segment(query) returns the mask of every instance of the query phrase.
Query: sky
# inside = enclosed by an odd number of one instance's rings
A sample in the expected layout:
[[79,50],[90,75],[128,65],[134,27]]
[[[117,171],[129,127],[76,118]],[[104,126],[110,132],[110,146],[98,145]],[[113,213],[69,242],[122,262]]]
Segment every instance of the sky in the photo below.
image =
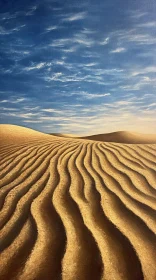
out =
[[82,135],[88,135],[123,130],[135,131],[143,133],[156,133],[156,11],[156,0],[78,0],[0,0],[0,123],[20,125],[49,133],[72,133]]

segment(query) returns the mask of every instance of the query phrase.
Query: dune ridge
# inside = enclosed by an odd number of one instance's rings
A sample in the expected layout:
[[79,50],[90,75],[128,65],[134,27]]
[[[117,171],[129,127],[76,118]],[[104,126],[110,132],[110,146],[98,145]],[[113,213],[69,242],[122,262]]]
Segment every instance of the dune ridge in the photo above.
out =
[[0,125],[0,183],[0,280],[51,280],[138,280],[156,280],[156,162],[156,144],[127,144],[92,141],[88,139],[65,138],[45,134],[25,128],[9,125]]
[[108,142],[122,143],[129,144],[156,144],[156,135],[154,134],[146,134],[134,132],[122,131],[119,131],[115,132],[103,134],[92,135],[88,136],[80,137],[81,139],[85,139],[97,141]]

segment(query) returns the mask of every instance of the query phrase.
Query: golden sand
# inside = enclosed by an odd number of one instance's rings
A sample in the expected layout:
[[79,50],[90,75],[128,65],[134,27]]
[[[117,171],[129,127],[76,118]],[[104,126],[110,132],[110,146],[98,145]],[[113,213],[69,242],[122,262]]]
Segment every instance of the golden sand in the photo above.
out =
[[[146,136],[119,133],[113,138],[113,142],[130,141],[134,143],[140,141],[145,144],[128,144],[93,141],[86,139],[67,138],[48,135],[26,128],[10,125],[0,125],[0,269],[0,280],[101,280],[156,280],[156,274],[156,144],[149,143],[150,136]],[[97,141],[108,138],[104,136]]]

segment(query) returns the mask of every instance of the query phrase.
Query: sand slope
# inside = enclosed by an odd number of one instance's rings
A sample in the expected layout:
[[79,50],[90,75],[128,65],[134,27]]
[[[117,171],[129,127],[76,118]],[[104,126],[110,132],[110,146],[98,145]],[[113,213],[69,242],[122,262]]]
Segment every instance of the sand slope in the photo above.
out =
[[108,280],[156,280],[156,149],[156,144],[134,145],[107,143],[78,139],[63,138],[44,134],[20,127],[1,125],[0,148],[0,262],[0,280],[21,280],[25,279],[32,280]]
[[82,138],[78,135],[74,134],[67,134],[55,133],[51,133],[49,134],[55,136],[59,137],[72,138]]
[[110,133],[94,135],[89,136],[81,137],[83,139],[87,139],[96,141],[111,142],[121,143],[132,144],[156,144],[156,135],[154,134],[143,134],[134,132],[122,131],[119,131]]

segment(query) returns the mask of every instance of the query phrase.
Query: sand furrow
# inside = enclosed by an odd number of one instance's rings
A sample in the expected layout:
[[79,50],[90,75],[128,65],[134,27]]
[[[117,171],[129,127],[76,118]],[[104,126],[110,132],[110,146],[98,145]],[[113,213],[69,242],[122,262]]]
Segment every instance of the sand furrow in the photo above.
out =
[[43,158],[41,163],[36,167],[35,172],[31,173],[31,178],[28,177],[23,183],[23,181],[18,185],[13,188],[8,192],[4,202],[3,207],[0,213],[0,228],[4,225],[12,214],[16,207],[16,205],[20,198],[24,198],[22,197],[30,190],[31,193],[31,190],[37,182],[38,181],[42,178],[43,175],[45,175],[48,169],[51,158],[55,152],[55,150],[54,150],[50,152],[49,152],[47,156],[44,155],[44,158]]
[[[2,174],[2,172],[6,172],[4,171],[8,169],[6,168],[10,168],[8,167],[12,165],[11,164],[15,161],[16,157],[15,155],[13,158],[8,160],[9,161],[6,160],[1,166],[0,174]],[[32,151],[32,153],[34,149],[35,151],[35,148],[30,148],[29,151],[33,150]],[[26,156],[30,153],[29,152],[25,152]],[[36,147],[36,150],[40,149],[37,147]],[[21,153],[22,155],[24,154],[22,153]],[[33,158],[33,153],[32,156]],[[34,154],[35,156],[35,153]]]
[[[56,155],[53,154],[51,159],[49,168],[50,172],[50,176],[46,186],[42,192],[32,203],[31,208],[31,212],[36,222],[38,233],[37,240],[33,249],[29,257],[21,274],[20,279],[33,279],[31,278],[39,279],[40,276],[42,280],[43,279],[60,279],[61,273],[61,260],[63,256],[64,252],[65,242],[65,234],[63,226],[59,217],[51,201],[53,193],[59,181],[59,176],[57,170],[57,165],[59,154],[63,153],[68,148],[64,147],[56,148]],[[36,271],[36,264],[39,269]],[[41,257],[44,255],[44,258]]]
[[[104,184],[103,177],[100,176],[99,171],[99,167],[96,163],[97,157],[95,153],[95,149],[93,144],[93,148],[92,150],[90,159],[88,162],[88,169],[90,169],[91,174],[94,179],[96,188],[100,196],[100,201],[103,211],[105,217],[105,221],[106,225],[105,230],[109,246],[113,252],[113,261],[110,254],[110,259],[111,260],[107,259],[107,264],[108,266],[106,276],[109,280],[110,275],[114,274],[111,279],[143,279],[142,274],[140,263],[137,257],[134,249],[127,238],[117,229],[106,214],[105,208],[108,202],[107,198],[110,192],[106,185]],[[111,268],[112,264],[115,269],[110,273]]]
[[84,165],[83,163],[85,155],[87,150],[86,148],[87,144],[83,144],[81,149],[75,160],[75,168],[78,170],[79,176],[77,176],[78,184],[79,182],[79,187],[77,189],[77,196],[80,198],[78,199],[85,201],[83,202],[87,202],[87,197],[86,199],[85,192],[86,188],[84,189],[85,182],[86,178],[84,174]]
[[147,155],[143,152],[142,154],[142,150],[139,150],[140,146],[134,147],[136,146],[130,145],[128,146],[127,144],[126,149],[129,150],[131,152],[135,153],[135,156],[140,159],[143,163],[151,169],[155,171],[156,171],[156,167],[155,160],[154,161],[149,158],[148,155]]
[[[111,226],[109,222],[106,218],[102,210],[100,203],[100,197],[95,187],[96,182],[93,179],[91,175],[88,171],[89,167],[87,164],[87,159],[90,153],[87,153],[87,158],[86,156],[84,160],[86,167],[85,165],[85,169],[83,165],[84,181],[88,183],[87,189],[88,198],[88,202],[86,202],[80,198],[78,190],[78,183],[76,188],[75,183],[71,189],[71,193],[73,198],[77,203],[82,214],[83,219],[85,224],[92,233],[98,245],[102,258],[104,265],[104,273],[102,279],[121,279],[121,275],[129,275],[122,268],[118,274],[117,263],[117,258],[114,253],[113,244],[114,246],[113,242],[112,233],[110,237],[110,230]],[[78,171],[81,172],[81,164],[78,160],[77,167]],[[113,261],[112,252],[114,256],[114,263]],[[74,173],[74,177],[77,175]],[[91,146],[88,146],[88,150],[89,148]],[[84,187],[86,187],[86,183]],[[131,278],[126,278],[129,279]]]
[[10,189],[18,184],[19,184],[24,181],[34,172],[35,172],[36,168],[41,164],[44,159],[51,151],[53,146],[48,146],[50,147],[46,148],[46,151],[42,151],[41,154],[37,155],[36,154],[36,159],[35,163],[31,166],[28,166],[28,167],[25,171],[20,174],[18,174],[18,168],[17,171],[17,175],[14,180],[10,178],[9,178],[5,181],[4,182],[0,182],[0,187],[2,188],[2,192],[1,193],[5,192],[8,188],[10,191]]
[[119,149],[130,156],[131,159],[131,157],[136,160],[142,165],[146,168],[148,167],[149,168],[153,170],[154,172],[154,169],[152,169],[152,164],[151,166],[150,162],[146,161],[146,159],[145,159],[140,155],[138,154],[136,149],[134,149],[134,145],[132,149],[132,145],[120,145],[122,144],[118,145],[120,144],[111,143],[111,146],[119,148]]
[[[107,173],[111,175],[121,186],[124,191],[125,192],[132,198],[144,204],[149,206],[153,209],[155,210],[156,209],[155,204],[155,198],[143,192],[144,188],[136,176],[136,180],[133,179],[133,173],[127,175],[127,174],[120,164],[118,164],[120,163],[115,161],[116,159],[111,153],[110,155],[107,149],[100,148],[102,147],[99,144],[97,147],[100,152],[101,150],[101,155],[103,158],[103,162],[105,162],[105,167],[107,167]],[[141,191],[139,187],[139,186],[141,185]]]
[[13,280],[17,280],[19,279],[18,274],[21,270],[25,263],[31,251],[36,239],[37,234],[35,225],[33,220],[31,216],[29,216],[25,223],[21,229],[21,230],[12,243],[2,252],[0,257],[1,261],[1,266],[0,279],[2,280],[6,280],[10,279]]
[[150,159],[151,161],[155,162],[155,160],[156,152],[152,151],[152,152],[148,150],[148,146],[144,145],[137,145],[137,147],[141,154],[141,151],[145,157]]
[[[106,176],[112,180],[112,184],[115,185],[113,191],[120,199],[126,206],[129,210],[130,210],[145,222],[145,223],[155,234],[156,222],[155,218],[156,216],[156,211],[149,207],[145,204],[139,202],[139,201],[128,194],[124,192],[122,181],[119,180],[119,183],[116,179],[115,172],[111,172],[111,168],[110,168],[108,163],[105,160],[105,165],[104,163],[105,168]],[[103,161],[103,157],[101,157],[100,151],[95,149],[96,151],[101,160],[102,161]]]
[[[5,198],[9,191],[15,187],[20,187],[24,189],[25,187],[27,188],[34,184],[37,179],[40,178],[40,169],[39,169],[42,162],[45,158],[49,154],[52,149],[51,145],[50,147],[45,149],[47,150],[43,152],[37,156],[34,164],[30,166],[23,172],[12,182],[9,184],[5,185],[5,187],[3,187],[0,193],[0,209],[2,208],[4,201]],[[62,144],[60,144],[54,147],[58,147]],[[43,168],[45,169],[44,165]]]
[[[18,179],[19,179],[19,176],[21,171],[24,166],[25,162],[26,164],[28,160],[29,162],[29,157],[31,160],[31,150],[30,153],[26,153],[24,157],[21,154],[18,159],[19,162],[16,165],[16,159],[15,157],[12,161],[12,169],[8,172],[6,176],[1,179],[0,183],[0,187],[1,187],[5,186],[11,182],[13,182]],[[28,159],[27,157],[28,155]]]
[[37,148],[35,149],[36,148],[32,148],[28,149],[25,153],[23,153],[17,157],[16,157],[9,163],[5,162],[7,163],[7,165],[0,174],[0,179],[2,182],[5,176],[5,179],[7,179],[7,177],[13,176],[14,169],[17,167],[19,172],[20,172],[24,165],[27,161],[28,160],[35,156],[35,155]]
[[[103,157],[100,156],[99,150],[96,151],[97,157],[94,158],[96,168],[98,169],[98,172],[107,188],[109,191],[109,193],[104,193],[107,202],[105,205],[105,213],[116,227],[118,227],[121,232],[128,238],[135,249],[140,260],[142,266],[142,270],[144,274],[144,278],[149,280],[155,279],[156,275],[155,259],[156,255],[156,250],[155,252],[156,244],[156,237],[136,215],[126,207],[127,203],[126,204],[122,203],[121,199],[119,197],[119,193],[117,196],[114,191],[117,186],[117,182],[114,182],[111,177],[107,173],[107,171],[103,162]],[[147,257],[147,253],[148,255],[148,260]]]
[[[156,191],[151,185],[148,181],[148,175],[146,179],[146,175],[143,173],[142,175],[143,170],[141,167],[141,169],[136,167],[130,160],[128,160],[122,156],[113,148],[107,145],[106,146],[104,149],[107,153],[107,150],[111,156],[112,155],[114,159],[110,162],[116,163],[120,168],[119,170],[124,172],[131,178],[132,182],[136,182],[136,181],[140,183],[137,187],[141,190],[142,188],[144,193],[150,196],[156,196]],[[140,186],[140,185],[144,187],[143,188],[141,187]]]
[[[6,163],[7,163],[11,161],[18,156],[25,152],[29,149],[31,148],[28,146],[27,146],[22,149],[17,148],[15,152],[13,154],[12,151],[9,151],[8,153],[8,157],[6,156],[5,155],[3,159],[1,156],[0,162],[1,160],[1,164],[2,168],[4,164],[5,167]],[[37,145],[36,146],[37,148]]]
[[[85,231],[83,232],[82,228],[84,228],[84,224],[82,222],[82,218],[77,205],[70,195],[69,190],[71,184],[71,180],[68,168],[70,159],[72,154],[76,154],[74,153],[82,147],[78,146],[75,151],[73,150],[69,151],[69,150],[64,153],[59,157],[58,164],[58,171],[60,176],[60,180],[58,185],[54,192],[53,199],[53,203],[63,222],[66,232],[67,239],[66,250],[62,263],[62,279],[73,279],[74,276],[76,280],[77,279],[85,279],[87,270],[89,274],[89,266],[88,268],[84,264],[87,262],[84,260],[85,263],[82,262],[83,257],[87,252],[82,250],[82,243],[83,245],[86,238]],[[85,247],[89,245],[86,243]]]
[[[92,179],[92,184],[89,185],[92,186],[90,192],[90,196],[92,203],[91,208],[94,209],[94,213],[95,217],[98,216],[98,220],[97,224],[99,224],[104,234],[103,250],[104,260],[104,268],[105,266],[104,275],[104,279],[134,279],[134,274],[130,275],[128,268],[127,270],[128,260],[127,255],[130,250],[132,256],[135,258],[135,256],[132,252],[131,247],[126,243],[125,239],[119,231],[114,226],[108,219],[105,214],[102,207],[102,198],[99,190],[105,188],[98,179],[92,165],[93,160],[94,156],[93,151],[95,149],[88,146],[88,152],[86,157],[84,161],[86,168],[89,172],[90,176]],[[125,247],[127,247],[127,252],[123,252]],[[93,192],[93,185],[95,189]],[[92,205],[95,205],[96,200],[96,207]]]
[[135,154],[130,153],[126,148],[127,148],[127,145],[118,145],[114,143],[107,143],[103,144],[107,147],[110,147],[117,151],[118,151],[118,152],[120,155],[121,156],[128,160],[129,161],[134,165],[132,166],[136,166],[136,167],[141,169],[146,168],[148,167],[141,161],[142,160],[136,158],[134,155]]
[[3,250],[11,244],[11,243],[16,237],[19,233],[21,229],[26,221],[30,211],[30,207],[32,202],[39,194],[44,188],[49,178],[49,174],[48,169],[47,171],[37,183],[36,181],[36,185],[19,200],[14,211],[4,227],[0,230],[0,250]]
[[[75,203],[75,218],[78,220],[77,223],[74,223],[77,235],[77,239],[79,243],[78,246],[78,250],[76,253],[78,256],[76,262],[76,266],[80,273],[79,279],[101,279],[101,275],[103,270],[103,265],[100,252],[97,244],[94,239],[90,230],[86,226],[84,222],[80,207],[79,209]],[[76,167],[76,161],[81,153],[79,152],[83,150],[81,146],[74,154],[72,154],[68,162],[68,169],[70,176],[71,181],[69,191],[72,199],[75,201],[75,195],[86,204],[88,204],[79,191],[79,187],[84,183],[80,172]],[[67,256],[69,255],[66,265],[70,264],[70,249],[73,244],[68,243],[68,252],[66,251]],[[84,151],[81,155],[81,160],[83,160],[83,156],[86,151],[85,148]]]
[[148,145],[150,144],[146,145],[146,149],[150,151],[155,157],[156,155],[156,144]]
[[[143,168],[140,168],[134,164],[133,163],[133,156],[129,153],[127,157],[127,155],[126,146],[125,149],[122,149],[122,147],[116,146],[116,148],[113,144],[113,149],[111,144],[109,147],[111,147],[113,150],[114,151],[118,152],[116,153],[117,157],[120,157],[120,160],[124,160],[125,164],[126,163],[128,167],[130,165],[128,164],[127,163],[127,159],[129,162],[131,166],[131,163],[133,168],[130,169],[133,169],[139,173],[146,178],[146,179],[148,183],[149,187],[154,189],[154,193],[151,188],[151,190],[153,194],[155,194],[155,190],[156,188],[155,184],[156,180],[156,172],[147,167],[144,163]],[[108,147],[108,142],[107,145]]]
[[[29,158],[25,163],[21,169],[19,175],[22,173],[24,173],[28,168],[34,164],[40,155],[44,153],[44,151],[46,151],[49,146],[50,145],[44,145],[44,146],[37,149],[34,156]],[[51,148],[55,147],[51,145]]]

